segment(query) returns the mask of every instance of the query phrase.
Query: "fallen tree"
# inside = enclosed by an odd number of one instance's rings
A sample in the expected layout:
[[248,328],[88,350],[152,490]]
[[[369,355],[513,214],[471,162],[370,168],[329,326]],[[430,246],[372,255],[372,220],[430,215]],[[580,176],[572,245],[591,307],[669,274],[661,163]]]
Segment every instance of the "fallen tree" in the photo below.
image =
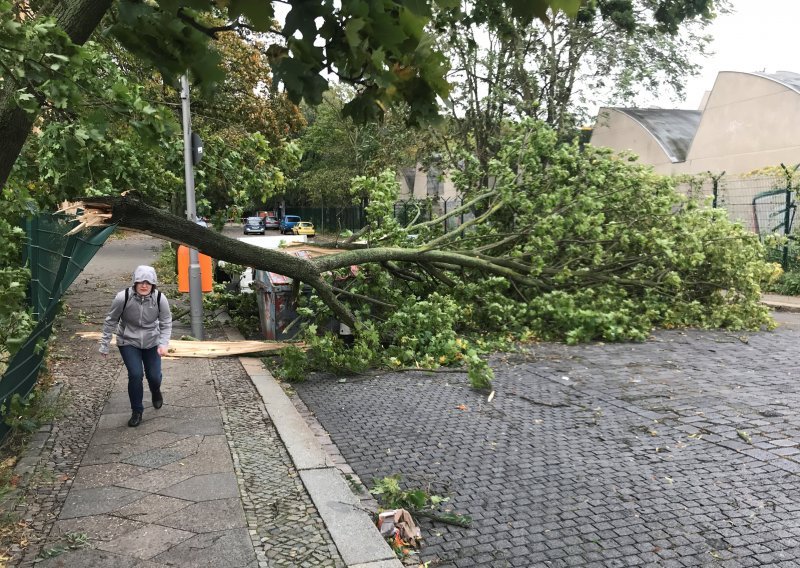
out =
[[[93,198],[83,203],[90,210],[105,212],[106,221],[193,247],[216,258],[285,275],[314,288],[312,298],[300,298],[301,313],[321,322],[332,314],[355,329],[364,341],[358,354],[364,366],[376,361],[400,367],[432,367],[469,361],[474,367],[482,366],[476,352],[509,340],[537,338],[569,341],[645,339],[654,326],[688,326],[754,329],[771,324],[767,309],[760,304],[760,285],[776,274],[775,266],[765,262],[759,238],[727,220],[724,211],[704,208],[678,197],[669,180],[634,162],[614,156],[607,150],[559,143],[553,131],[530,121],[511,128],[488,172],[466,157],[463,170],[455,176],[465,198],[462,207],[442,216],[401,226],[392,214],[397,184],[392,173],[355,182],[371,195],[365,229],[331,246],[330,254],[307,259],[246,245],[129,198]],[[330,275],[353,264],[363,267],[356,278],[337,280]],[[330,337],[324,347],[339,358],[346,357]],[[308,338],[312,359],[315,340]],[[479,180],[494,180],[488,189]],[[457,216],[462,223],[448,225]],[[354,361],[343,361],[343,370]]]

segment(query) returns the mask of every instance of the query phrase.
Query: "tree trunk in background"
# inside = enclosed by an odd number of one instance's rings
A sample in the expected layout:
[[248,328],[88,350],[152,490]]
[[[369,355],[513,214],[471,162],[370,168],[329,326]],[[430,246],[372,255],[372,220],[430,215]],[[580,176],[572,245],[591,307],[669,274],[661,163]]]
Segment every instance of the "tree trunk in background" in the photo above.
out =
[[[15,86],[9,80],[4,88],[0,90],[0,158],[0,187],[4,187],[12,168],[30,132],[36,117],[17,107],[14,101]],[[84,44],[99,24],[111,4],[111,0],[62,0],[45,8],[39,15],[43,17],[52,16],[75,44]]]

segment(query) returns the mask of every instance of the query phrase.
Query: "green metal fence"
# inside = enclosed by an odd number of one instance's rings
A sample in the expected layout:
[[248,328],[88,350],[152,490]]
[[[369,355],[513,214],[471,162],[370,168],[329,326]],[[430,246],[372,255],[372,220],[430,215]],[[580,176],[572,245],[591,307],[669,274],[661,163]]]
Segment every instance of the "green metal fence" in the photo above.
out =
[[711,175],[700,183],[678,187],[685,193],[694,197],[711,199],[711,206],[725,209],[730,219],[738,222],[763,238],[774,234],[788,237],[788,241],[785,245],[768,250],[770,260],[781,263],[785,271],[800,267],[800,258],[791,251],[797,248],[794,224],[796,206],[797,180],[793,179],[795,169],[785,169],[786,175],[758,176]]
[[286,205],[285,214],[300,216],[302,220],[313,222],[317,233],[337,234],[345,230],[356,231],[366,224],[365,216],[363,208],[359,206],[331,207],[318,207],[296,206]]
[[[76,222],[46,214],[28,219],[24,224],[28,238],[24,260],[31,268],[30,302],[37,324],[18,352],[12,357],[5,372],[0,379],[0,404],[5,405],[16,394],[25,397],[34,389],[45,355],[44,347],[52,332],[52,326],[58,311],[62,296],[113,231],[115,226],[103,228],[90,228],[74,235],[66,235]],[[0,422],[0,438],[5,437],[9,429],[4,422]]]

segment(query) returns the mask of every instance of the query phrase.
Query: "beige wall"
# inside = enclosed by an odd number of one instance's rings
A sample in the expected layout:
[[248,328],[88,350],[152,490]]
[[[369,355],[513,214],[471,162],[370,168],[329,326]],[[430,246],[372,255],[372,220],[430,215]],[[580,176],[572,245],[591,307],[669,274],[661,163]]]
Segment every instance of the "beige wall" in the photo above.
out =
[[703,113],[697,133],[689,149],[686,162],[676,165],[677,172],[684,173],[712,172],[744,173],[763,167],[777,165],[781,163],[794,164],[800,161],[800,94],[784,85],[764,77],[738,72],[721,72],[718,76]]
[[[399,199],[403,200],[414,199],[425,199],[428,197],[427,188],[427,172],[423,170],[421,165],[417,164],[414,180],[413,187],[409,187],[405,177],[401,171],[397,177],[400,184],[400,190]],[[445,173],[439,188],[439,199],[451,199],[457,197],[457,192],[455,187],[449,176]]]
[[648,130],[632,117],[615,109],[607,108],[601,108],[592,133],[591,144],[595,146],[606,146],[621,151],[629,150],[638,155],[641,162],[652,165],[657,172],[667,174],[672,173],[673,163],[665,150],[651,134]]
[[794,165],[800,162],[800,93],[785,85],[768,78],[741,72],[720,72],[713,88],[701,107],[703,112],[698,129],[687,153],[686,161],[672,163],[664,150],[647,130],[627,115],[614,109],[601,109],[591,141],[593,145],[610,147],[619,151],[630,150],[639,155],[641,163],[652,165],[657,172],[665,174],[701,173],[706,172],[737,174],[750,172],[757,169],[781,164]]

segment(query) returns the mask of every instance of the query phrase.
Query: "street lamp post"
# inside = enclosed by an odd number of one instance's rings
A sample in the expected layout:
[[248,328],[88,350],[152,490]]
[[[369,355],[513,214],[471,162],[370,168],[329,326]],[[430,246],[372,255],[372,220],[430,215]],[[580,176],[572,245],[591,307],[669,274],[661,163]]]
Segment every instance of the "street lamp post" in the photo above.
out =
[[[184,74],[181,79],[182,118],[183,128],[185,173],[186,199],[186,210],[187,218],[194,223],[197,219],[196,214],[196,208],[194,178],[194,166],[192,152],[192,140],[189,93],[188,75]],[[197,339],[204,340],[201,272],[199,260],[199,253],[195,248],[190,248],[189,277],[190,313],[192,335]]]

